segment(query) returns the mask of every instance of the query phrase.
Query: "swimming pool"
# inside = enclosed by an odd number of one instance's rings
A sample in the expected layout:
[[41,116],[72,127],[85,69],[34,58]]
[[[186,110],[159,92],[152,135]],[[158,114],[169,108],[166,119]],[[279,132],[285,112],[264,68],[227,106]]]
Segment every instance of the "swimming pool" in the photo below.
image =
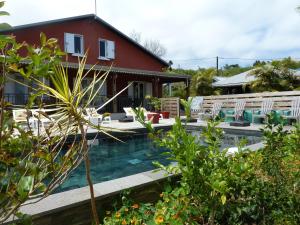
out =
[[[141,134],[137,135],[132,135],[121,138],[126,143],[121,143],[115,140],[108,138],[104,139],[102,138],[96,139],[90,147],[91,173],[93,183],[97,183],[135,174],[155,169],[152,163],[154,161],[159,161],[164,164],[168,164],[170,161],[165,158],[167,157],[161,154],[167,150],[154,145],[152,140],[148,138],[146,134]],[[81,163],[70,175],[68,179],[60,186],[57,192],[60,192],[82,187],[87,185],[85,174],[85,168],[84,163]],[[258,135],[247,135],[226,132],[223,141],[223,148],[235,146],[242,139],[247,139],[249,145],[257,143],[261,141],[261,137]],[[199,135],[200,131],[192,130],[193,135]]]

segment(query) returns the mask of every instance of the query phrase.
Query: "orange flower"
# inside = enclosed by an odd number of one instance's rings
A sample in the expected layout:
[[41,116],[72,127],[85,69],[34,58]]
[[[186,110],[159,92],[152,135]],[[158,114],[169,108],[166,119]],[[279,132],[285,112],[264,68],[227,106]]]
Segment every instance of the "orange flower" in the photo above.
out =
[[132,205],[132,208],[136,209],[140,207],[139,206],[136,202],[136,204]]
[[126,225],[127,223],[125,219],[122,220],[122,225]]
[[155,219],[155,223],[158,224],[160,224],[164,222],[164,219],[162,215],[158,215]]

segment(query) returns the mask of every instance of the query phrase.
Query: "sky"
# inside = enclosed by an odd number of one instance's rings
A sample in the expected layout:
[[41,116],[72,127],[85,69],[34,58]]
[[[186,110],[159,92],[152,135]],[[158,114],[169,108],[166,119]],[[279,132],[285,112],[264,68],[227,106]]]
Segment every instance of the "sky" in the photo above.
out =
[[[127,35],[134,31],[140,33],[143,40],[148,39],[158,40],[167,49],[167,53],[163,58],[168,61],[173,60],[173,67],[192,68],[216,66],[216,56],[220,57],[219,63],[221,67],[227,64],[239,64],[244,66],[252,64],[255,59],[276,59],[290,56],[300,60],[300,13],[295,8],[300,5],[300,0],[183,0],[97,0],[97,15]],[[1,18],[3,22],[7,22],[13,26],[87,14],[95,13],[95,0],[6,0],[6,4],[3,9],[9,12],[10,16]]]

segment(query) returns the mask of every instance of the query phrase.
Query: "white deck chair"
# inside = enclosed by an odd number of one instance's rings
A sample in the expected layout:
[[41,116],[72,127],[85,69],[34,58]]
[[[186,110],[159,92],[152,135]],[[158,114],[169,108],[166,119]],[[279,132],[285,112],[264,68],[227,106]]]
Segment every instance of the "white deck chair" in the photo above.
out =
[[203,111],[203,97],[201,96],[195,96],[197,97],[189,97],[188,100],[190,100],[192,98],[191,107],[191,112],[194,113],[199,113]]
[[[23,125],[27,124],[27,117],[28,119],[29,125],[34,128],[38,127],[37,126],[37,119],[35,119],[31,116],[33,115],[28,115],[28,113],[26,109],[15,109],[17,110],[12,110],[13,114],[13,120],[17,123]],[[32,113],[30,110],[29,113]]]
[[225,118],[228,117],[232,117],[236,119],[234,120],[238,120],[241,116],[242,118],[244,110],[246,103],[246,101],[242,99],[238,100],[237,100],[235,104],[234,113],[235,114],[225,114]]
[[46,125],[52,122],[52,119],[49,117],[45,116],[46,112],[46,110],[42,108],[40,109],[31,109],[32,115],[36,120],[36,126],[40,123],[41,126],[45,128],[45,124]]
[[260,110],[260,114],[256,115],[252,112],[252,123],[254,123],[254,119],[258,117],[258,118],[262,118],[266,120],[267,120],[267,115],[272,111],[274,103],[272,99],[266,99],[262,101],[261,109]]
[[101,122],[104,123],[111,123],[111,116],[107,116],[103,118],[103,115],[98,113],[96,109],[93,107],[89,107],[91,108],[86,108],[85,111],[90,122],[91,122],[95,119],[96,119],[99,126],[101,124]]
[[300,123],[300,97],[293,99],[291,103],[290,115],[285,115],[281,116],[285,119],[289,119],[288,120],[292,119],[296,119],[297,122]]
[[223,105],[223,102],[214,102],[214,104],[213,105],[210,113],[205,113],[202,115],[207,116],[214,119],[215,117],[219,115],[220,112]]
[[132,117],[133,119],[133,121],[135,121],[137,116],[133,109],[130,107],[123,107],[123,109],[126,115],[126,117]]

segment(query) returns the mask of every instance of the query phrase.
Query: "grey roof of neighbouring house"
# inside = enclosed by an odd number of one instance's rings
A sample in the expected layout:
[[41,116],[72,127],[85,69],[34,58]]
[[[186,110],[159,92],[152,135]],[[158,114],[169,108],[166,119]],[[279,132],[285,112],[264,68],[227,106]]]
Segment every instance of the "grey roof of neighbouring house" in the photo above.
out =
[[65,18],[40,22],[22,25],[16,26],[13,27],[5,30],[0,30],[0,33],[13,31],[25,29],[52,24],[63,23],[67,21],[72,21],[84,19],[92,19],[97,21],[101,23],[122,37],[135,45],[141,49],[145,52],[158,60],[162,63],[167,66],[170,64],[163,59],[153,53],[140,44],[111,25],[96,15],[94,14],[86,14],[88,15],[83,15]]
[[250,82],[254,81],[255,79],[255,78],[251,73],[252,70],[250,70],[233,76],[224,78],[225,79],[220,79],[212,84],[215,87],[219,87],[236,86],[241,86]]
[[[255,76],[250,73],[254,70],[252,69],[236,75],[222,79],[219,79],[211,85],[214,87],[222,87],[237,86],[241,86],[251,82],[255,80]],[[298,70],[291,70],[293,71],[295,76],[300,77],[300,69],[296,69]]]

